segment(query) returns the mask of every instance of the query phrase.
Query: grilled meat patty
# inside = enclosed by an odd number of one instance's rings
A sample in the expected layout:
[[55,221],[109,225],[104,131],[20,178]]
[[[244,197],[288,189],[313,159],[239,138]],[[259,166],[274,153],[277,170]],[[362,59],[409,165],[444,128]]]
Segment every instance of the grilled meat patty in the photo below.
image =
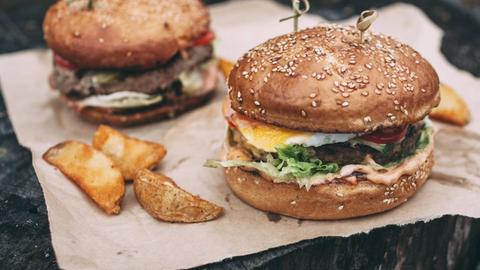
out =
[[50,79],[51,87],[59,90],[68,97],[83,98],[93,95],[108,94],[125,91],[133,91],[148,94],[153,94],[160,93],[170,88],[169,86],[178,81],[178,77],[182,72],[190,70],[213,57],[213,49],[212,45],[207,45],[203,46],[195,46],[186,51],[186,59],[179,54],[173,58],[170,62],[157,68],[145,71],[132,70],[128,71],[123,70],[101,71],[78,70],[74,71],[66,69],[56,65]]
[[[402,159],[413,153],[416,149],[416,145],[421,133],[424,123],[418,123],[409,126],[405,139],[398,143],[392,144],[387,144],[384,151],[380,151],[368,146],[360,144],[352,145],[349,143],[341,143],[329,144],[314,148],[317,158],[323,162],[328,163],[336,163],[341,166],[349,164],[361,164],[365,159],[367,155],[370,155],[377,163],[382,165]],[[261,160],[265,161],[268,153],[258,149],[247,143],[238,130],[232,128],[232,138],[235,143],[240,145],[244,148],[257,160]]]
[[343,143],[329,144],[314,148],[318,158],[324,162],[333,162],[339,164],[340,166],[348,164],[357,164],[362,163],[367,155],[370,155],[378,163],[383,165],[395,161],[397,161],[409,155],[415,151],[417,142],[420,136],[423,124],[409,125],[405,139],[399,143],[391,144],[387,144],[385,150],[381,152],[375,149],[365,145],[358,144],[354,146],[348,143]]

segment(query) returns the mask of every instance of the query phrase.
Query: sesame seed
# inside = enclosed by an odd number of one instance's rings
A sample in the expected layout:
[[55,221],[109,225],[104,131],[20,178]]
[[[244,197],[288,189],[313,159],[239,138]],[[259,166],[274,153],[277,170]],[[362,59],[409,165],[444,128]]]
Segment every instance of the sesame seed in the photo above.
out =
[[258,101],[254,101],[254,103],[256,106],[260,106],[260,102]]
[[339,197],[343,197],[345,195],[342,193],[338,192],[335,194]]
[[363,118],[363,121],[366,123],[370,123],[372,121],[370,116],[367,116]]
[[307,115],[307,113],[303,110],[301,110],[301,115],[304,117],[308,116]]
[[346,98],[347,98],[351,95],[350,94],[345,92],[341,94],[343,95],[342,96]]
[[268,81],[268,77],[264,77],[264,82],[267,83]]
[[302,75],[303,80],[304,79],[308,79],[308,76],[304,75]]
[[314,99],[311,103],[312,107],[317,107],[317,103]]
[[294,200],[290,202],[291,205],[295,205],[296,204],[296,200],[295,202]]
[[254,93],[254,89],[252,88],[251,87],[249,91],[250,93],[251,94],[253,95]]
[[394,104],[397,105],[401,104],[400,103],[398,100],[394,100]]
[[374,91],[377,95],[381,95],[381,91],[377,89],[374,90]]
[[343,106],[341,107],[345,107],[349,106],[349,102],[348,101],[344,101],[341,105]]
[[340,211],[344,209],[344,205],[340,205],[339,207],[338,205],[338,210]]
[[366,96],[370,95],[369,94],[367,91],[363,91],[361,94],[361,95]]
[[308,96],[311,98],[315,98],[317,94],[316,93],[312,93]]
[[241,92],[237,92],[237,100],[240,102],[244,101],[243,100],[242,95],[241,97]]
[[372,69],[372,65],[368,63],[364,65],[366,66],[365,67],[370,70]]
[[426,93],[426,90],[422,88],[421,91],[422,93]]

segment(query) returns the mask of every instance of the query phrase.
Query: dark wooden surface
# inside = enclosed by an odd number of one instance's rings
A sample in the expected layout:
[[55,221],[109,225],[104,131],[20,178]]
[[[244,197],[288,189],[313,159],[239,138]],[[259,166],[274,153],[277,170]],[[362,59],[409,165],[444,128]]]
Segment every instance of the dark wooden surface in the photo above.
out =
[[[390,226],[373,230],[369,233],[356,235],[347,238],[335,237],[322,237],[268,250],[261,253],[237,257],[200,267],[200,269],[475,269],[479,269],[480,253],[480,220],[459,216],[446,216],[426,223],[420,222],[404,226]],[[31,152],[19,145],[7,116],[3,100],[0,95],[0,269],[58,269],[52,248],[44,199],[31,163]],[[470,0],[412,0],[407,2],[414,3],[425,11],[431,19],[445,30],[441,49],[449,61],[458,67],[480,77],[480,1]],[[43,47],[41,24],[43,13],[52,0],[0,0],[0,54],[36,47]],[[390,0],[363,1],[347,0],[323,0],[313,2],[312,11],[333,20],[342,19],[353,15],[364,9],[386,5],[396,1]],[[285,3],[289,0],[278,0]]]

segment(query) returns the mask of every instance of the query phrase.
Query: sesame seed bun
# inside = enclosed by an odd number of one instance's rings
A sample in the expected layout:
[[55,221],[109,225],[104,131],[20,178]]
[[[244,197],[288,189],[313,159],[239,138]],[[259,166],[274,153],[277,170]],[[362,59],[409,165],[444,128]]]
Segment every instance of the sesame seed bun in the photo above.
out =
[[410,47],[384,35],[368,33],[364,42],[360,42],[359,32],[354,27],[330,26],[320,26],[273,38],[254,48],[241,57],[230,74],[228,84],[233,109],[254,119],[283,127],[308,131],[327,132],[367,132],[380,128],[394,127],[417,122],[425,117],[439,102],[439,79],[434,69],[420,54]]
[[425,162],[417,167],[415,173],[408,175],[403,175],[391,186],[376,184],[369,181],[360,181],[355,185],[342,181],[312,186],[308,191],[304,188],[300,188],[297,184],[275,183],[255,172],[247,171],[239,167],[225,169],[226,179],[233,192],[242,200],[252,206],[261,210],[302,219],[321,220],[329,220],[351,218],[383,212],[396,207],[405,202],[416,193],[419,188],[425,183],[432,169],[433,163],[433,154],[432,152]]
[[215,89],[211,89],[199,95],[193,96],[184,96],[180,99],[166,104],[161,104],[147,110],[133,112],[123,113],[103,108],[95,107],[82,107],[76,102],[68,98],[63,95],[62,97],[73,110],[83,119],[89,122],[97,124],[105,124],[113,126],[125,127],[139,125],[175,117],[187,111],[200,106],[204,104],[213,97],[215,93]]
[[179,0],[175,1],[159,0],[149,1],[95,0],[91,10],[78,8],[75,3],[68,5],[66,0],[60,0],[48,10],[43,24],[44,35],[49,47],[62,57],[79,68],[92,69],[109,68],[150,67],[165,63],[180,51],[192,45],[192,41],[209,30],[209,14],[201,0]]

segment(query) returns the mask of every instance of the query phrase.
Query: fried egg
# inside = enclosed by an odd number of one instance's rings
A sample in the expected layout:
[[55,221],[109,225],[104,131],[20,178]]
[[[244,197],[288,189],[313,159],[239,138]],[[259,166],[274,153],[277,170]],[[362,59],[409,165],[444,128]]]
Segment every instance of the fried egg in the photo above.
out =
[[285,145],[299,145],[317,147],[327,144],[345,142],[359,135],[352,133],[329,133],[307,132],[298,130],[294,130],[276,126],[265,123],[249,118],[234,111],[229,107],[225,110],[225,115],[229,124],[238,130],[246,140],[250,144],[257,148],[267,152],[276,152],[278,147]]

